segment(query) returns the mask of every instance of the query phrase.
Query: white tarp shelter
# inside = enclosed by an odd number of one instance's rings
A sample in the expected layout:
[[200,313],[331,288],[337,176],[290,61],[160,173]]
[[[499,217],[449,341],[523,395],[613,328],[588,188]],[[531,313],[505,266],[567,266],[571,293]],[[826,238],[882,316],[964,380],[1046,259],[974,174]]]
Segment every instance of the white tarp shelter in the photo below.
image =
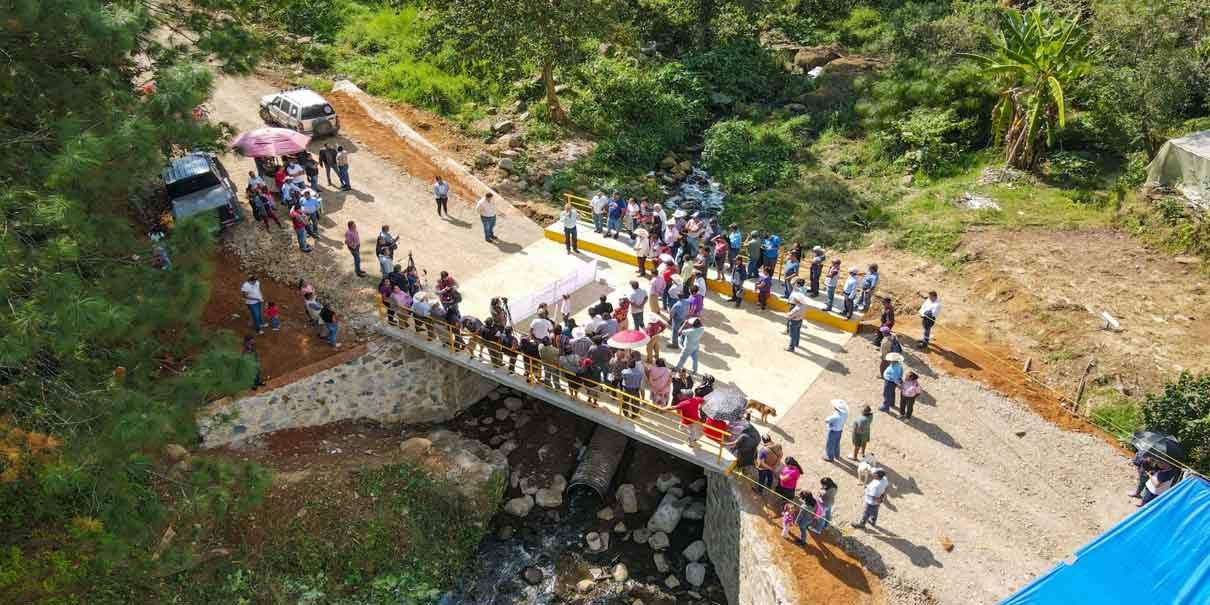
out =
[[1149,166],[1147,181],[1148,186],[1164,185],[1177,189],[1193,202],[1204,207],[1210,200],[1210,130],[1195,133],[1165,142]]

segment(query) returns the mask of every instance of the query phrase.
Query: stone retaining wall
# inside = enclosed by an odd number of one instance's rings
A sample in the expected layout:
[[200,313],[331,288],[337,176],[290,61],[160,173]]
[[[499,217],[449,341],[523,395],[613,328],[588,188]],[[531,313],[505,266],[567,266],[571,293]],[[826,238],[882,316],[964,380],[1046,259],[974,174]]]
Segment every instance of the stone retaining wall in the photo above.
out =
[[758,524],[769,524],[745,487],[735,480],[720,473],[707,472],[708,485],[704,537],[710,559],[725,589],[729,605],[790,605],[798,602],[791,580],[783,572],[774,556],[773,545],[767,541],[766,532],[758,533]]
[[387,422],[414,423],[446,421],[486,396],[496,385],[488,379],[458,366],[430,356],[418,349],[397,342],[371,343],[365,355],[276,389],[237,399],[226,398],[213,403],[199,414],[198,424],[204,447],[214,447],[282,429],[316,426],[349,419],[372,419]]

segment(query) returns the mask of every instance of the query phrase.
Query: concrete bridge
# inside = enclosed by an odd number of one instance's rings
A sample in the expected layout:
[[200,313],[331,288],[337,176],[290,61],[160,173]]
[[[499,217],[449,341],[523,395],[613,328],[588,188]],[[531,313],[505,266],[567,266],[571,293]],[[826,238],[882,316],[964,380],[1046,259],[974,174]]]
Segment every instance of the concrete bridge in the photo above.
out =
[[726,432],[699,424],[696,438],[691,439],[683,429],[679,415],[658,410],[654,403],[593,380],[569,379],[566,371],[481,338],[477,335],[452,333],[447,324],[408,316],[405,310],[398,310],[394,324],[383,319],[374,329],[383,336],[399,341],[438,360],[460,367],[491,381],[563,409],[626,436],[698,465],[708,471],[727,474],[733,466],[736,458],[721,443],[729,436]]

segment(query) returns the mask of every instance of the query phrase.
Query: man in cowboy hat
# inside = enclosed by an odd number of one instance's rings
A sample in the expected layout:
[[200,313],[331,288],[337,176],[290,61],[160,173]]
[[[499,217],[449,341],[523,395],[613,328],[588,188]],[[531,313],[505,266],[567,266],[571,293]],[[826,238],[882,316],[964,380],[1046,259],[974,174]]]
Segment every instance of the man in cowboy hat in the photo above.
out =
[[883,372],[882,377],[884,381],[883,396],[883,402],[880,407],[880,411],[888,411],[895,402],[896,392],[903,379],[903,372],[902,361],[904,360],[902,353],[892,352],[886,355],[884,359],[888,364]]
[[840,457],[840,441],[848,415],[847,403],[840,399],[832,399],[831,404],[834,412],[825,419],[827,430],[825,454],[822,460],[826,462],[833,462]]
[[930,338],[932,328],[939,315],[941,304],[936,291],[930,291],[927,296],[920,309],[919,313],[922,318],[923,332],[922,340],[918,343],[918,348],[922,349],[927,348]]
[[818,296],[820,287],[820,281],[823,271],[823,265],[827,260],[822,247],[817,245],[812,248],[813,255],[810,267],[809,277],[810,281],[810,296],[813,298]]

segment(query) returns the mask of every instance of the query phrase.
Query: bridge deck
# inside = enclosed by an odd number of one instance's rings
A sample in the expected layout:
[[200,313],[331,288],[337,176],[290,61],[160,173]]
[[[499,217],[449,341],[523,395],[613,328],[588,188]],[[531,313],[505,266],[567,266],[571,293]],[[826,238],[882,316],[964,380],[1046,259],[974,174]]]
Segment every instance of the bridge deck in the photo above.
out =
[[[593,232],[591,226],[580,225],[576,232],[580,250],[617,261],[631,267],[637,267],[637,258],[633,251],[631,242],[624,233],[617,238],[608,238]],[[850,319],[845,319],[840,313],[843,303],[843,294],[837,291],[832,312],[827,311],[826,296],[822,291],[818,297],[808,299],[804,318],[819,325],[832,327],[851,333],[856,333],[862,320],[869,311],[865,313],[856,310]],[[783,296],[784,288],[782,279],[774,279],[772,293],[767,302],[770,309],[782,312],[788,311],[790,306]],[[707,286],[710,290],[727,296],[731,295],[730,283],[713,279],[716,275],[715,269],[710,268],[707,277]],[[545,229],[545,238],[563,244],[564,236],[561,224],[556,222]],[[749,303],[754,304],[758,301],[754,280],[745,281],[744,298]],[[806,277],[808,268],[804,265],[802,275]],[[654,270],[654,261],[649,259],[650,269]],[[841,285],[846,276],[841,275]]]
[[[381,334],[402,341],[431,355],[469,369],[498,383],[561,408],[712,471],[727,473],[734,462],[734,457],[719,441],[708,436],[699,437],[690,444],[680,428],[680,418],[671,413],[658,411],[651,402],[630,396],[609,386],[584,380],[574,397],[568,392],[566,380],[559,381],[563,388],[557,388],[542,381],[543,372],[556,376],[562,371],[550,367],[535,359],[529,360],[535,377],[527,376],[525,356],[467,334],[453,335],[446,325],[436,324],[431,330],[415,330],[415,318],[409,318],[398,325],[381,322],[374,328]],[[633,412],[630,418],[623,414],[623,405]],[[515,356],[517,362],[509,364],[509,355]],[[597,404],[589,403],[590,394]]]

